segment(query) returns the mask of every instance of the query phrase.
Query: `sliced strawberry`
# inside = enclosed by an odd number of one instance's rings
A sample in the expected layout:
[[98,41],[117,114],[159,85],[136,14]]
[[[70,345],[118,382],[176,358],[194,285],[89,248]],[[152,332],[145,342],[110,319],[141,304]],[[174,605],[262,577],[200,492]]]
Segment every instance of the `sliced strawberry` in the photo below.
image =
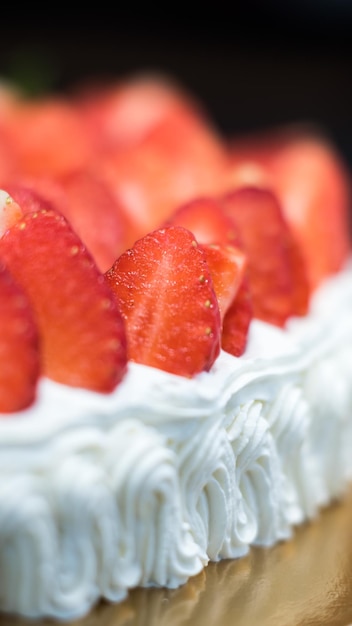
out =
[[[239,230],[232,217],[225,213],[222,201],[209,197],[201,197],[193,200],[183,205],[176,210],[169,219],[169,223],[182,226],[192,231],[198,241],[202,244],[218,243],[222,246],[235,246],[235,250],[242,250],[243,255],[243,246]],[[240,282],[232,300],[227,307],[222,305],[220,293],[224,288],[219,285],[221,277],[216,278],[213,274],[213,279],[219,300],[220,307],[223,311],[223,320],[221,344],[223,349],[237,357],[242,355],[246,347],[249,328],[253,313],[253,309],[250,290],[246,256],[245,271],[239,272]]]
[[60,383],[108,393],[120,382],[126,370],[126,340],[123,320],[118,310],[115,298],[88,252],[63,216],[54,211],[43,211],[28,213],[0,238],[0,256],[8,266],[15,279],[26,291],[36,316],[40,331],[44,374]]
[[313,128],[293,126],[267,132],[259,136],[232,142],[230,149],[230,172],[229,177],[232,181],[242,179],[243,184],[245,172],[252,171],[252,183],[269,185],[277,195],[280,201],[285,215],[302,250],[308,273],[308,282],[312,291],[327,277],[340,269],[349,256],[351,247],[349,228],[349,211],[352,195],[349,175],[346,167],[336,149],[323,134]]
[[183,110],[181,115],[179,111],[159,124],[137,146],[129,146],[122,150],[116,151],[111,154],[100,156],[96,163],[96,169],[106,176],[116,196],[134,227],[133,237],[139,237],[164,224],[176,207],[196,196],[213,194],[221,188],[225,157],[225,150],[220,140],[210,127],[192,111]]
[[84,166],[90,158],[92,148],[85,129],[80,119],[79,114],[71,104],[67,98],[48,98],[35,100],[19,100],[7,109],[3,128],[3,132],[16,160],[19,172],[23,174],[39,176],[54,176],[73,171]]
[[349,232],[349,213],[351,198],[349,177],[341,160],[327,141],[311,136],[295,136],[279,149],[271,164],[273,175],[276,179],[278,193],[288,219],[304,252],[309,272],[310,283],[313,290],[328,276],[338,271],[346,261],[350,253],[351,247]]
[[95,147],[100,152],[105,152],[137,144],[144,139],[151,130],[177,108],[190,106],[189,97],[179,87],[164,76],[153,74],[143,74],[116,83],[96,82],[83,85],[75,93],[75,103]]
[[240,249],[226,243],[220,244],[200,244],[205,253],[207,262],[209,267],[220,311],[222,321],[225,314],[235,297],[244,278],[247,265],[247,259],[245,253]]
[[53,208],[64,215],[93,256],[98,268],[103,272],[110,268],[114,261],[126,248],[127,244],[125,216],[106,181],[87,170],[72,173],[62,177],[53,179],[44,178],[27,178],[5,185],[8,191],[26,213],[43,208]]
[[217,243],[227,243],[239,246],[239,231],[231,217],[225,214],[221,201],[211,197],[202,196],[193,199],[177,208],[170,216],[167,221],[167,224],[178,225],[188,229],[193,233],[198,242],[206,244]]
[[9,413],[22,410],[31,405],[35,398],[37,382],[40,370],[39,341],[37,328],[32,310],[25,292],[15,281],[5,265],[0,261],[0,296],[1,300],[0,313],[0,323],[1,327],[0,340],[0,413]]
[[292,289],[291,312],[291,316],[305,316],[308,312],[311,292],[308,271],[308,265],[302,247],[298,241],[296,236],[290,227],[286,234],[285,244],[286,243],[292,281]]
[[16,182],[7,182],[5,187],[12,202],[19,206],[22,214],[39,211],[43,209],[48,210],[53,209],[52,203],[42,194],[40,190],[36,189],[35,185],[16,179]]
[[240,248],[225,243],[223,244],[200,244],[205,252],[208,265],[210,269],[216,295],[218,300],[222,323],[222,329],[221,348],[237,357],[242,355],[246,347],[249,328],[253,315],[251,295],[247,271],[247,258],[245,254]]
[[129,358],[134,361],[186,377],[191,377],[204,370],[209,370],[220,351],[220,313],[204,251],[197,244],[192,233],[185,228],[172,226],[151,232],[136,242],[134,246],[119,257],[106,275],[107,281],[117,296],[121,312],[126,322]]
[[125,214],[106,181],[89,170],[70,173],[56,181],[61,188],[65,196],[66,201],[61,210],[92,254],[99,268],[103,272],[109,269],[118,256],[127,248],[127,226]]
[[248,272],[252,294],[253,312],[255,317],[276,325],[283,326],[292,313],[293,279],[287,246],[287,242],[290,232],[276,197],[269,191],[251,187],[240,189],[226,195],[223,199],[224,210],[234,219],[239,229],[244,248],[248,256]]
[[223,320],[222,339],[222,349],[234,356],[239,357],[244,353],[247,343],[250,324],[253,318],[253,308],[251,287],[249,282],[248,275],[245,275],[235,298],[226,312]]

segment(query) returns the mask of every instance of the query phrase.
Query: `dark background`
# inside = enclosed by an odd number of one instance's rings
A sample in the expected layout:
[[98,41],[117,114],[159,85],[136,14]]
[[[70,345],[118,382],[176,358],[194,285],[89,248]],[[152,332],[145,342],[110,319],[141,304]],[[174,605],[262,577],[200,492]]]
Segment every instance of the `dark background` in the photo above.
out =
[[221,132],[228,135],[263,129],[269,126],[290,122],[313,122],[320,125],[333,140],[348,163],[352,165],[352,0],[248,0],[245,5],[237,2],[229,11],[220,3],[213,3],[210,7],[191,5],[175,11],[171,4],[157,10],[151,4],[150,12],[135,5],[121,9],[100,3],[91,8],[64,10],[54,4],[47,15],[43,9],[35,15],[19,8],[17,14],[4,8],[0,41],[0,76],[18,81],[33,92],[68,90],[79,82],[91,78],[105,78],[120,79],[142,71],[157,71],[173,76],[198,97]]

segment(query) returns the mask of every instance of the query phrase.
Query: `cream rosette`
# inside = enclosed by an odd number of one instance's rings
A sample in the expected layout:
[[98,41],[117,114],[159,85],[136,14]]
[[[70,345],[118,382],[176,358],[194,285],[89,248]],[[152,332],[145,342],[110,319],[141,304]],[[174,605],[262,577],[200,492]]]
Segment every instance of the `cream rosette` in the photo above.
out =
[[19,613],[32,617],[47,615],[67,619],[83,615],[101,597],[115,601],[123,599],[128,588],[145,584],[163,585],[177,587],[202,569],[197,547],[183,518],[175,455],[166,447],[159,433],[135,420],[123,420],[105,433],[95,428],[69,430],[49,445],[46,441],[45,453],[38,448],[37,462],[33,455],[30,469],[2,473],[0,485],[0,570],[7,573],[0,586],[0,601],[2,610]]

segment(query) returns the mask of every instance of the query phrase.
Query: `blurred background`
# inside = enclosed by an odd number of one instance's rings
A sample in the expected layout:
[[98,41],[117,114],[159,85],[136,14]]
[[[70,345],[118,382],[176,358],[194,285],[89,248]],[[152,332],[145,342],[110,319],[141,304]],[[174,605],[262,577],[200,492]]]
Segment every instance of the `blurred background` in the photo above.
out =
[[7,6],[3,7],[2,30],[0,41],[0,77],[21,83],[27,90],[36,93],[68,90],[77,83],[93,78],[120,79],[144,71],[156,71],[173,76],[201,100],[211,118],[223,134],[230,135],[259,130],[288,122],[313,122],[320,125],[336,144],[346,161],[352,165],[352,0],[249,0],[244,4],[235,2],[230,10],[219,2],[197,7],[168,7],[163,10],[140,8],[132,3],[129,8],[111,8],[102,3],[93,9],[65,9],[56,4],[35,13],[33,6],[15,11]]

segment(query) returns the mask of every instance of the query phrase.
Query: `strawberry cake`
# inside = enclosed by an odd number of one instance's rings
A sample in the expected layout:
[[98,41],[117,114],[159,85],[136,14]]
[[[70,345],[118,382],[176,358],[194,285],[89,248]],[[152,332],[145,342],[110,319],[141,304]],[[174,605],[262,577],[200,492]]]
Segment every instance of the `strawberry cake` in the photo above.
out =
[[100,599],[120,603],[132,588],[142,586],[179,587],[213,561],[243,557],[254,546],[269,547],[292,536],[296,526],[317,516],[322,507],[345,494],[352,478],[352,274],[349,223],[350,183],[348,170],[326,137],[313,127],[285,128],[245,139],[221,137],[197,101],[163,76],[140,76],[117,84],[84,86],[69,94],[29,100],[11,85],[0,89],[0,359],[0,572],[0,611],[32,618],[50,617],[66,621],[87,614]]

